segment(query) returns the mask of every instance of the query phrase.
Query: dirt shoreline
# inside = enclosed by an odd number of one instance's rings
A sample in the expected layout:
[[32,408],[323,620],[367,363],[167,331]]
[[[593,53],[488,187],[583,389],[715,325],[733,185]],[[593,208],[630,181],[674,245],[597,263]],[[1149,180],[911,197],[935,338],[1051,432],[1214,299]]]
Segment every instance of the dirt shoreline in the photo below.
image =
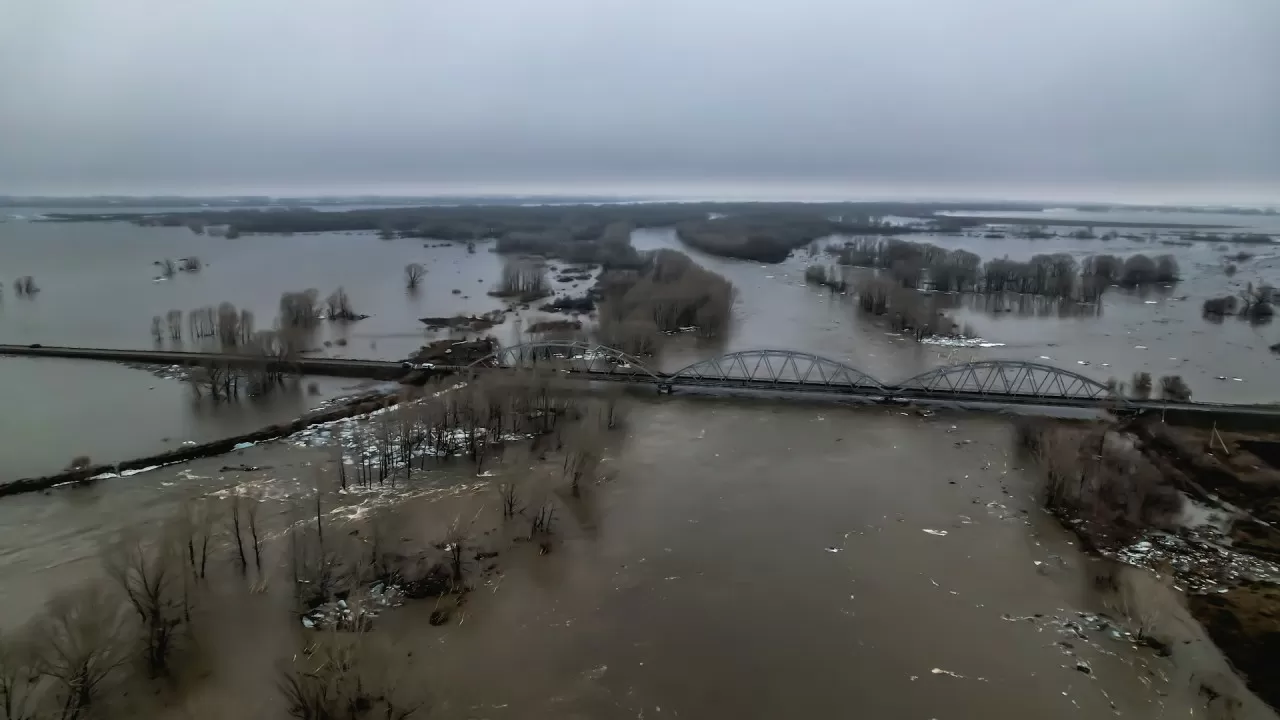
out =
[[[1124,428],[1139,441],[1141,450],[1157,467],[1165,478],[1189,497],[1209,505],[1237,510],[1241,513],[1232,523],[1228,538],[1232,550],[1272,564],[1280,559],[1280,471],[1250,449],[1280,447],[1280,434],[1219,432],[1209,429],[1168,426],[1152,419],[1134,421]],[[1249,689],[1273,708],[1280,709],[1280,587],[1269,582],[1243,578],[1213,592],[1183,592],[1187,609],[1244,680]]]

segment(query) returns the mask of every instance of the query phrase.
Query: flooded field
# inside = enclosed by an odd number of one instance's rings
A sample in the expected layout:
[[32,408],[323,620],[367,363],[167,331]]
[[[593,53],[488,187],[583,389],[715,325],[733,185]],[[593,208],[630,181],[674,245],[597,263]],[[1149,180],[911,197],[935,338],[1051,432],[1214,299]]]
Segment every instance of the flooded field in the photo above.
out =
[[[437,603],[410,600],[379,615],[372,635],[390,640],[413,661],[402,673],[430,690],[433,717],[840,717],[854,711],[880,717],[1224,717],[1199,694],[1199,683],[1209,677],[1242,703],[1233,718],[1269,716],[1233,684],[1211,644],[1192,638],[1169,659],[1135,645],[1095,613],[1105,611],[1092,579],[1097,567],[1034,501],[1035,477],[1019,469],[1007,423],[998,417],[958,415],[923,418],[898,412],[693,400],[639,403],[606,453],[607,481],[586,487],[580,499],[559,493],[559,540],[546,556],[527,543],[508,544],[494,488],[514,467],[478,479],[463,466],[432,470],[400,490],[400,533],[434,543],[453,519],[468,517],[476,549],[498,552],[497,567],[442,628],[426,622]],[[49,591],[91,573],[102,542],[128,524],[160,518],[186,496],[232,488],[268,490],[274,498],[305,494],[322,452],[281,443],[71,492],[17,497],[0,504],[0,599],[11,623],[36,610]],[[250,712],[228,703],[224,681],[238,683],[232,696],[251,699],[261,718],[274,708],[273,663],[294,651],[290,633],[278,630],[279,607],[227,588],[224,602],[247,632],[223,632],[213,664],[242,670],[195,685],[193,705],[216,702],[223,712]],[[272,467],[255,473],[219,472],[227,461]],[[370,501],[353,496],[331,511],[335,517],[360,516],[350,506]]]

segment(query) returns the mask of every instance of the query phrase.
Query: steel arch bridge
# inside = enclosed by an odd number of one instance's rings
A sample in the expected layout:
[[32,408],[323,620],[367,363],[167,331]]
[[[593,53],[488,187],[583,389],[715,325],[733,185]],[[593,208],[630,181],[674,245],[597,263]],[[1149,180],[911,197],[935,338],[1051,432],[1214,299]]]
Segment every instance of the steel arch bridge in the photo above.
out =
[[808,352],[774,349],[737,351],[693,363],[672,373],[656,372],[638,358],[608,346],[581,342],[535,342],[509,346],[470,364],[468,368],[542,369],[587,376],[592,378],[654,384],[666,392],[678,386],[697,386],[792,390],[862,395],[884,398],[937,398],[1000,401],[1025,401],[1093,405],[1110,402],[1128,405],[1131,401],[1114,392],[1114,388],[1081,374],[1041,363],[1017,360],[987,360],[962,363],[935,368],[897,383],[885,383],[847,364]]
[[522,369],[547,369],[606,376],[633,377],[638,381],[660,383],[663,379],[647,367],[639,359],[608,346],[579,342],[534,342],[507,347],[471,363],[468,367],[475,368],[496,367]]
[[767,349],[732,352],[719,357],[693,363],[669,375],[668,382],[675,384],[685,381],[731,385],[766,386],[802,386],[814,389],[858,389],[884,391],[884,387],[878,380],[849,365],[806,352]]
[[956,364],[932,369],[903,381],[895,387],[899,390],[911,390],[939,394],[1060,399],[1099,400],[1119,398],[1113,389],[1107,385],[1077,373],[1041,363],[1011,360],[986,360]]

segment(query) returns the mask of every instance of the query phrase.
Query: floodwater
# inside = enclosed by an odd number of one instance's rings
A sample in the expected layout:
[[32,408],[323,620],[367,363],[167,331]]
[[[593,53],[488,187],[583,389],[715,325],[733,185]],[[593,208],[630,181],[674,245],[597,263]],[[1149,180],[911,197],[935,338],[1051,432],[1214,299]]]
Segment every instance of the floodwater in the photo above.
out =
[[[607,463],[612,479],[577,501],[561,496],[561,544],[550,556],[504,551],[501,584],[474,593],[462,621],[437,629],[424,621],[431,608],[409,605],[383,616],[384,631],[414,648],[414,668],[430,679],[441,717],[713,717],[844,716],[958,718],[1203,716],[1191,677],[1231,675],[1201,635],[1166,660],[1092,629],[1079,633],[1066,624],[1099,609],[1088,560],[1032,499],[1036,480],[1012,459],[1006,419],[983,415],[918,416],[883,410],[669,398],[641,403]],[[0,224],[0,266],[8,276],[33,275],[43,292],[31,300],[6,292],[0,304],[0,342],[147,348],[152,315],[227,301],[252,310],[265,328],[284,290],[345,288],[364,321],[323,327],[315,341],[328,355],[398,359],[430,338],[416,318],[493,310],[499,303],[486,296],[503,261],[487,249],[351,234],[218,238],[124,224],[43,224],[13,220]],[[1176,255],[1186,280],[1148,293],[1107,292],[1100,312],[1062,316],[993,312],[972,299],[956,298],[956,315],[998,348],[920,346],[857,314],[850,299],[803,283],[806,254],[769,266],[689,253],[738,287],[732,335],[712,346],[681,336],[660,363],[666,370],[728,350],[767,348],[804,350],[849,363],[887,382],[966,359],[1010,357],[1051,363],[1098,378],[1182,373],[1200,400],[1264,402],[1280,399],[1280,388],[1271,377],[1273,327],[1202,320],[1200,301],[1260,281],[1280,283],[1276,250],[1268,246],[1231,246],[1255,254],[1233,279],[1222,274],[1225,253],[1210,245],[1168,246],[1144,241],[998,240],[967,236],[912,237],[989,257],[1053,252]],[[109,363],[0,358],[0,401],[5,405],[2,479],[53,472],[77,454],[110,461],[261,427],[353,389],[349,381],[322,381],[318,397],[297,388],[260,403],[197,403],[179,382]],[[0,499],[0,598],[8,625],[33,615],[54,591],[93,573],[101,547],[126,527],[168,516],[188,497],[250,484],[284,503],[305,494],[325,452],[276,444],[70,490]],[[428,482],[452,492],[421,495],[403,507],[434,519],[439,502],[458,503],[492,526],[500,522],[487,480],[456,469],[435,471]],[[194,255],[205,260],[204,271],[155,282],[154,260]],[[671,231],[644,230],[633,235],[638,249],[682,248]],[[402,269],[411,261],[428,266],[425,287],[407,294]],[[295,648],[253,645],[237,659],[287,657]],[[418,523],[432,543],[443,526]],[[1267,716],[1244,695],[1247,717]],[[256,676],[273,693],[271,666]],[[1239,226],[1274,219],[1233,216]]]
[[[319,354],[398,360],[438,334],[424,331],[417,317],[488,312],[501,304],[488,296],[503,261],[482,242],[474,254],[461,245],[407,240],[382,241],[371,233],[245,236],[235,240],[193,234],[185,228],[143,228],[124,223],[43,223],[12,219],[0,224],[0,267],[10,276],[32,275],[42,290],[34,299],[16,297],[10,287],[0,300],[0,343],[154,348],[149,326],[152,316],[228,301],[254,312],[259,327],[269,327],[283,291],[316,288],[322,297],[342,285],[358,311],[372,316],[360,322],[324,324],[312,342]],[[955,317],[998,347],[962,348],[927,346],[891,333],[857,312],[851,299],[803,283],[803,267],[824,257],[800,252],[784,263],[769,266],[689,252],[701,263],[730,278],[739,290],[730,337],[710,345],[682,337],[657,364],[668,371],[724,351],[764,348],[802,350],[841,360],[889,383],[940,365],[972,359],[1010,358],[1049,363],[1095,378],[1129,380],[1136,371],[1184,376],[1198,400],[1246,403],[1280,401],[1280,388],[1272,377],[1274,328],[1230,318],[1214,323],[1201,318],[1202,299],[1241,290],[1247,282],[1280,284],[1280,254],[1274,246],[1234,245],[1225,253],[1204,242],[1183,248],[1143,240],[1087,241],[1058,238],[1037,241],[932,235],[912,238],[970,250],[985,258],[1054,252],[1176,255],[1186,279],[1174,286],[1137,294],[1114,288],[1105,295],[1100,312],[1065,315],[992,311],[976,298],[955,298]],[[214,432],[250,430],[295,413],[305,402],[295,398],[251,405],[190,403],[164,381],[97,364],[29,362],[0,358],[1,398],[7,407],[25,407],[35,423],[8,415],[5,428],[32,441],[11,444],[0,479],[53,472],[78,453],[111,462],[163,450],[161,439],[206,439]],[[202,257],[204,270],[156,282],[156,259]],[[683,248],[671,230],[637,230],[633,241],[639,249]],[[1272,216],[1196,216],[1201,223],[1230,221],[1246,230],[1265,231],[1277,222]],[[413,294],[404,290],[403,267],[415,261],[428,269],[424,285]],[[1252,252],[1232,279],[1223,274],[1226,253]],[[114,441],[90,440],[88,429],[110,424],[121,429],[99,434]],[[495,330],[502,342],[519,341],[515,324]],[[161,346],[196,351],[201,343],[165,341]],[[324,383],[324,398],[350,384]],[[33,218],[39,209],[17,209],[11,215]],[[559,286],[559,294],[580,294],[584,287]],[[110,423],[122,413],[129,423]]]
[[[1277,356],[1268,349],[1280,336],[1274,323],[1254,324],[1231,316],[1215,323],[1202,317],[1201,304],[1207,298],[1240,293],[1248,283],[1280,285],[1280,245],[1230,245],[1228,252],[1209,242],[1176,247],[1143,240],[1086,241],[1060,237],[1043,240],[999,239],[951,235],[913,234],[906,239],[974,252],[985,259],[1003,257],[1024,260],[1036,254],[1069,253],[1081,260],[1089,255],[1171,254],[1177,259],[1184,279],[1179,283],[1138,292],[1114,287],[1104,294],[1100,310],[1059,314],[1038,312],[1037,298],[1024,298],[1025,312],[997,311],[977,296],[951,298],[959,307],[951,313],[959,325],[970,324],[983,339],[997,346],[960,348],[923,345],[893,333],[857,312],[855,298],[805,284],[803,273],[808,264],[830,262],[823,254],[796,253],[782,264],[768,265],[718,258],[684,248],[702,264],[732,279],[740,294],[734,309],[734,332],[724,347],[730,350],[764,348],[804,350],[847,363],[883,381],[895,382],[944,364],[987,359],[1018,359],[1050,364],[1105,382],[1111,376],[1128,383],[1136,372],[1183,375],[1199,401],[1249,404],[1280,401],[1280,384],[1273,371]],[[633,236],[638,248],[681,247],[673,231],[643,230]],[[673,369],[708,355],[701,349],[664,359],[663,369]],[[1245,251],[1254,257],[1240,262],[1234,278],[1224,275],[1225,256]],[[1017,307],[1017,298],[1009,298],[1002,307]]]
[[[498,574],[485,579],[447,626],[431,627],[432,600],[410,601],[379,616],[373,632],[410,658],[400,673],[431,692],[433,718],[835,717],[982,718],[1216,717],[1196,691],[1204,677],[1230,677],[1219,655],[1200,637],[1167,659],[1093,628],[1095,564],[1033,500],[1036,478],[1013,457],[1009,424],[997,415],[940,414],[930,418],[895,411],[674,398],[639,402],[608,447],[605,482],[589,486],[579,500],[559,494],[556,548],[542,557],[529,544],[501,545],[501,519],[491,485],[518,471],[506,466],[479,480],[463,466],[433,470],[411,483],[456,492],[418,493],[399,507],[404,533],[427,545],[439,541],[451,516],[471,518],[476,549],[500,550]],[[12,623],[37,611],[48,592],[92,574],[99,548],[121,528],[170,514],[182,498],[235,485],[271,489],[270,497],[299,498],[324,453],[276,443],[244,451],[234,462],[273,467],[258,473],[219,473],[216,458],[72,491],[14,497],[0,505],[0,598]],[[270,716],[275,690],[274,663],[297,651],[276,607],[245,599],[220,637],[218,665],[240,669],[194,687],[197,698],[219,699],[226,717]],[[1245,703],[1233,718],[1271,717],[1235,685],[1217,687]],[[227,707],[228,698],[244,698],[246,707]]]
[[[361,381],[331,378],[304,378],[289,381],[269,398],[214,404],[208,398],[196,399],[185,384],[141,370],[111,363],[88,363],[72,360],[23,357],[0,360],[0,406],[9,410],[0,414],[0,427],[5,461],[0,468],[0,482],[48,474],[64,468],[74,457],[87,456],[95,462],[116,462],[178,449],[183,443],[196,444],[229,437],[272,424],[288,422],[325,401],[351,394],[367,385]],[[306,388],[314,382],[314,394]]]

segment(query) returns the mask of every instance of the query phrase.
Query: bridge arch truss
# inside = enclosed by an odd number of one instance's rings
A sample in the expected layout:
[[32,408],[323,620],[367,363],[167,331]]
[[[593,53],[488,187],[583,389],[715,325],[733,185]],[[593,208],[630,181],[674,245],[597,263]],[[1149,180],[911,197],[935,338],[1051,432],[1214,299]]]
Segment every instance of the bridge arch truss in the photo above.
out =
[[693,363],[671,374],[667,381],[674,384],[684,380],[695,382],[711,382],[732,385],[769,386],[794,388],[799,386],[837,390],[857,389],[884,390],[884,386],[873,377],[844,363],[805,352],[767,349],[733,352],[714,358]]
[[1043,399],[1078,399],[1101,400],[1112,398],[1127,402],[1110,387],[1093,379],[1077,373],[1041,363],[1011,360],[984,360],[944,366],[919,374],[898,384],[895,389],[966,395],[1005,397],[1012,396]]
[[605,376],[631,377],[637,380],[660,382],[660,378],[641,361],[635,357],[604,345],[579,342],[534,342],[505,347],[492,354],[471,363],[470,368],[495,368],[556,370],[576,373]]

